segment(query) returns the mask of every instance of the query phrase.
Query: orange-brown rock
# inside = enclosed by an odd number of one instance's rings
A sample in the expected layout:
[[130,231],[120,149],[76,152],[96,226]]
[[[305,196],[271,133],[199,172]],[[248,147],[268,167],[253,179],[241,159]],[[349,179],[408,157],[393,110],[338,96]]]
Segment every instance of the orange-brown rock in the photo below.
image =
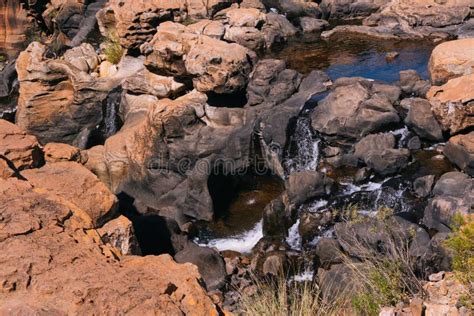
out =
[[429,63],[429,69],[431,80],[434,84],[444,84],[450,79],[471,74],[474,74],[474,38],[467,38],[458,40],[445,42],[439,45],[433,50]]
[[69,201],[86,212],[92,220],[93,226],[96,227],[103,225],[107,220],[114,216],[117,209],[117,199],[101,181],[91,172],[86,168],[79,164],[74,162],[59,162],[55,163],[49,163],[39,169],[25,170],[22,174],[33,187],[43,188],[54,194],[63,198]]
[[82,151],[78,148],[67,144],[59,143],[48,143],[43,149],[45,156],[45,161],[51,163],[65,161],[72,161],[80,163],[86,163],[87,159],[87,153]]
[[140,315],[148,314],[157,315],[218,315],[218,310],[200,285],[200,276],[196,267],[191,264],[176,264],[169,255],[138,257],[133,256],[123,257],[120,261],[110,254],[95,230],[84,230],[88,225],[86,217],[72,204],[39,188],[34,188],[26,182],[14,179],[0,180],[0,214],[1,218],[0,243],[0,310],[1,315],[33,314],[48,315],[117,315],[121,314]]
[[29,25],[27,18],[27,12],[23,8],[19,0],[5,0],[0,2],[0,52],[3,50],[10,55],[15,55],[22,43],[26,41],[26,31]]
[[108,244],[116,249],[120,255],[140,255],[141,252],[138,241],[135,235],[133,224],[127,217],[122,215],[108,222],[102,227],[97,230],[103,242]]
[[205,1],[199,0],[139,0],[133,1],[111,0],[106,8],[102,9],[97,15],[99,25],[101,33],[105,36],[118,36],[122,45],[127,48],[136,49],[142,44],[152,39],[158,25],[165,21],[174,21],[181,22],[187,19],[191,19],[209,18],[218,10],[230,5],[234,0],[209,0]]
[[452,162],[467,173],[472,176],[474,176],[474,131],[466,135],[457,135],[449,139],[449,140],[444,149],[444,153],[448,158]]
[[[7,121],[0,119],[0,160],[5,161],[1,165],[10,164],[9,169],[13,168],[17,170],[21,170],[38,166],[41,162],[42,158],[42,153],[37,140],[35,136],[28,135],[17,126]],[[0,170],[7,170],[1,167],[0,167]]]
[[442,86],[434,86],[427,92],[427,97],[431,103],[433,113],[443,129],[444,130],[449,131],[453,134],[470,127],[474,125],[474,74],[464,76],[452,79]]

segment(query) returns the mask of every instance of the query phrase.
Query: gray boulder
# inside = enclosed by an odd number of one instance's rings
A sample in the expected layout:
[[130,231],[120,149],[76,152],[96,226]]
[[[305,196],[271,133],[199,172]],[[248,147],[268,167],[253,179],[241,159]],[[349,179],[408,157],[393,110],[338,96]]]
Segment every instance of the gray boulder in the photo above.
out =
[[430,102],[425,99],[417,98],[411,98],[409,99],[405,99],[401,102],[403,103],[402,107],[406,107],[409,108],[408,114],[405,120],[406,125],[414,130],[420,137],[433,141],[439,141],[443,140],[442,130],[438,122],[434,116],[431,110],[431,106]]

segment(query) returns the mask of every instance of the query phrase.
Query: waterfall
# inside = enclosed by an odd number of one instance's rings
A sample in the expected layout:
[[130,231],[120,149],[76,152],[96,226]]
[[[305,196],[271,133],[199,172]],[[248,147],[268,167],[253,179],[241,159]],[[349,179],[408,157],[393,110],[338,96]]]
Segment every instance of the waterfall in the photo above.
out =
[[284,163],[285,168],[288,174],[301,171],[310,170],[317,170],[319,159],[319,146],[320,140],[313,131],[311,125],[311,119],[307,116],[299,116],[296,121],[294,131],[290,137],[286,153]]
[[108,95],[105,101],[104,125],[103,131],[105,138],[107,138],[113,135],[117,132],[119,128],[118,123],[118,116],[117,114],[121,103],[121,99],[122,91],[121,86],[112,90]]

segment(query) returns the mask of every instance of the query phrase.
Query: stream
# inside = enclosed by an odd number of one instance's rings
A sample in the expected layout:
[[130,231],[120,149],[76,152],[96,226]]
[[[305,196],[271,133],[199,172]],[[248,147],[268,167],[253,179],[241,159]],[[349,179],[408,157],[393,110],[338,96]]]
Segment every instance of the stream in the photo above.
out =
[[[416,153],[414,161],[401,174],[385,178],[372,175],[365,184],[356,184],[353,179],[357,169],[343,168],[328,170],[320,164],[319,157],[324,139],[311,129],[310,113],[317,104],[326,94],[316,96],[308,102],[294,124],[293,131],[288,137],[284,162],[287,174],[307,170],[320,171],[332,177],[338,185],[338,190],[327,199],[319,199],[303,205],[297,212],[323,212],[329,209],[354,204],[360,205],[360,211],[369,214],[374,213],[381,206],[391,207],[397,212],[410,212],[419,207],[421,202],[411,194],[409,180],[413,181],[417,177],[429,174],[441,174],[454,168],[436,149],[436,145]],[[399,71],[413,69],[417,71],[424,80],[428,78],[427,67],[433,44],[428,42],[395,41],[377,40],[354,36],[342,36],[330,41],[322,41],[316,34],[295,39],[279,52],[271,53],[268,57],[286,60],[288,66],[304,74],[317,70],[325,71],[333,81],[342,77],[362,77],[388,83],[393,83],[399,80]],[[194,239],[199,245],[214,247],[221,251],[230,250],[248,254],[263,236],[262,229],[262,215],[265,205],[280,194],[283,189],[279,181],[270,177],[253,177],[252,181],[243,186],[235,187],[230,199],[230,205],[216,207],[226,215],[218,217],[215,222],[201,225]],[[320,236],[333,233],[330,228],[310,242],[303,244],[298,227],[300,221],[298,217],[294,225],[290,227],[286,241],[292,250],[304,251],[305,247],[313,248]],[[401,125],[390,131],[395,136],[399,147],[404,146],[412,135],[406,126]],[[306,270],[295,279],[311,278],[311,271]],[[388,58],[386,54],[395,52],[399,54],[394,58]]]

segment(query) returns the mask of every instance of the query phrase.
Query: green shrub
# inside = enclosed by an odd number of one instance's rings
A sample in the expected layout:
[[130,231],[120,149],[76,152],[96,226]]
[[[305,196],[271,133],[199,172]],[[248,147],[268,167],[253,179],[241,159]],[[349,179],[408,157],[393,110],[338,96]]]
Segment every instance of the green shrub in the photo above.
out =
[[0,55],[0,62],[5,62],[7,60],[5,56],[4,55]]
[[464,217],[458,214],[453,217],[453,223],[452,227],[453,231],[445,242],[445,245],[452,254],[452,268],[458,279],[472,288],[472,283],[474,283],[474,215]]
[[106,59],[110,62],[114,64],[118,64],[120,61],[123,55],[124,51],[120,43],[118,36],[114,35],[110,35],[106,40],[104,44],[105,48],[104,49],[104,54],[106,55]]

